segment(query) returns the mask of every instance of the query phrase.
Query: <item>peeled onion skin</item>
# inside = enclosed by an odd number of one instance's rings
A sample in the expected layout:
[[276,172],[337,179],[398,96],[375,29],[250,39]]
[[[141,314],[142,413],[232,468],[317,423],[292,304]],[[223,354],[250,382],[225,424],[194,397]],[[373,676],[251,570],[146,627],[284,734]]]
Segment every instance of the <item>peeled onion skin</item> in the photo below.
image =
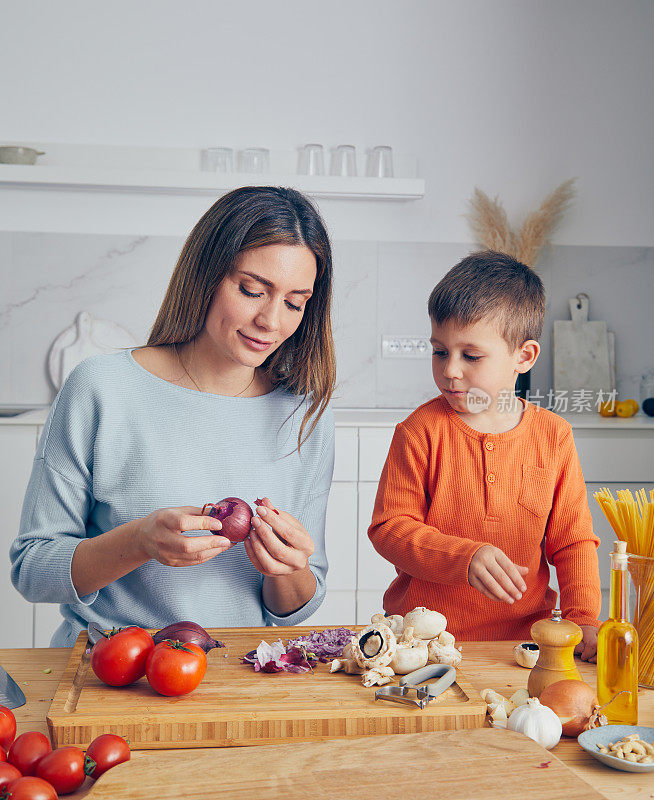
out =
[[181,621],[170,625],[157,632],[153,637],[155,645],[165,640],[179,641],[183,643],[193,643],[203,649],[205,653],[216,647],[225,647],[224,643],[214,639],[208,634],[206,630],[196,623],[188,621]]
[[222,536],[234,543],[242,542],[249,536],[253,514],[252,509],[244,500],[236,497],[227,497],[214,504],[208,503],[203,506],[202,513],[218,519],[222,525],[222,529],[215,534]]
[[607,718],[600,713],[605,708],[600,706],[594,691],[585,681],[575,680],[562,680],[549,685],[539,695],[540,702],[553,710],[561,720],[563,736],[575,738],[583,731],[607,724]]

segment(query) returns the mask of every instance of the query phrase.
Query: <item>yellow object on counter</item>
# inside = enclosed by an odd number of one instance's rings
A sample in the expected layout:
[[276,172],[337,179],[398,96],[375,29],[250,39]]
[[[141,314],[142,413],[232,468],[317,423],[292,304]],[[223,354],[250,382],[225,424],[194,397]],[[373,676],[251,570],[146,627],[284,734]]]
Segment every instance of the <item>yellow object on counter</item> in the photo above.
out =
[[639,408],[638,403],[633,399],[628,399],[628,400],[617,402],[615,408],[615,412],[618,417],[628,418],[636,414]]
[[600,706],[607,706],[604,712],[610,724],[638,725],[638,633],[629,620],[628,599],[628,566],[627,545],[625,541],[614,541],[614,549],[611,555],[611,573],[609,617],[599,628],[597,639],[597,696]]
[[617,536],[621,541],[626,542],[628,555],[628,567],[636,592],[633,622],[639,638],[639,665],[638,678],[640,685],[654,688],[654,490],[650,490],[649,498],[644,488],[635,493],[635,499],[630,490],[618,490],[616,500],[609,489],[605,487],[593,494]]

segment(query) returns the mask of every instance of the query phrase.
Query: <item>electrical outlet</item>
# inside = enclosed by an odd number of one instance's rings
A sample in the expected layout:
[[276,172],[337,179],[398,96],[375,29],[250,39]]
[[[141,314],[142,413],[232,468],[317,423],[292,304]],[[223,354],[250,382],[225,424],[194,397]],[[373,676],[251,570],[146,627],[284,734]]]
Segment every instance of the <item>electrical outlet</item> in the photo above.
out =
[[402,336],[382,335],[382,358],[427,358],[432,356],[431,344],[428,337],[412,336]]

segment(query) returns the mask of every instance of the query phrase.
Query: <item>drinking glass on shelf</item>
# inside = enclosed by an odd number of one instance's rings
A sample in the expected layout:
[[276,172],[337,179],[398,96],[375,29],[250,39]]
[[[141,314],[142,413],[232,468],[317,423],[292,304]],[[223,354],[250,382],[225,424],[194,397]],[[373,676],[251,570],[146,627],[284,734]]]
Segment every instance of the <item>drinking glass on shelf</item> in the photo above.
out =
[[324,168],[323,145],[312,143],[307,144],[300,148],[298,160],[298,174],[305,175],[324,175]]
[[393,177],[393,165],[392,148],[389,146],[375,146],[368,152],[366,176],[371,177]]
[[330,164],[330,174],[338,176],[357,176],[356,157],[356,148],[352,145],[338,145],[332,152]]
[[246,148],[238,152],[238,171],[245,173],[261,173],[268,172],[270,168],[269,150],[264,148]]
[[204,171],[225,172],[229,172],[233,171],[233,149],[225,147],[212,147],[201,150],[201,169]]

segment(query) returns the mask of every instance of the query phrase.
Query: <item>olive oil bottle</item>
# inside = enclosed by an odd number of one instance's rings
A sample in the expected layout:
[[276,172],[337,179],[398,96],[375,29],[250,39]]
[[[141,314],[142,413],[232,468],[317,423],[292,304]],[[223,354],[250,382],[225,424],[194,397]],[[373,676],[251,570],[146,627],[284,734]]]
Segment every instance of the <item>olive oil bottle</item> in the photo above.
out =
[[626,542],[615,540],[611,560],[610,605],[609,617],[601,626],[598,632],[597,653],[597,696],[601,707],[616,697],[604,711],[610,724],[636,725],[638,721],[638,637],[636,629],[629,621],[628,600],[628,582]]

